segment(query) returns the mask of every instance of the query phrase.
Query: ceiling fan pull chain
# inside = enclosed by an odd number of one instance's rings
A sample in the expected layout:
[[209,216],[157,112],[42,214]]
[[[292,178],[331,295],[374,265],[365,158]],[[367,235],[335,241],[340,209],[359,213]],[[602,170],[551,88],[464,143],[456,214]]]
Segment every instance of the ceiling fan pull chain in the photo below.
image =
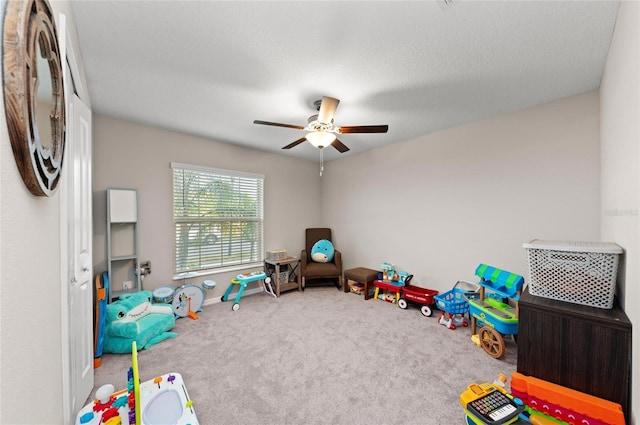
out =
[[319,174],[321,178],[323,174],[323,168],[324,170],[323,163],[323,150],[321,147],[320,149],[321,163],[320,172]]

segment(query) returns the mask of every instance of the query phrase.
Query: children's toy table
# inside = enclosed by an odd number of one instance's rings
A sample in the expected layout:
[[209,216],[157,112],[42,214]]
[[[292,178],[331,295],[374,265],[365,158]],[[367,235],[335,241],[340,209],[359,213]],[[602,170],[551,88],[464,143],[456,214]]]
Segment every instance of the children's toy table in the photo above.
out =
[[398,302],[400,295],[401,290],[404,285],[404,283],[396,281],[385,282],[380,280],[375,280],[374,282],[376,287],[374,295],[374,298],[378,299],[379,291],[380,289],[388,291],[395,294],[395,302]]

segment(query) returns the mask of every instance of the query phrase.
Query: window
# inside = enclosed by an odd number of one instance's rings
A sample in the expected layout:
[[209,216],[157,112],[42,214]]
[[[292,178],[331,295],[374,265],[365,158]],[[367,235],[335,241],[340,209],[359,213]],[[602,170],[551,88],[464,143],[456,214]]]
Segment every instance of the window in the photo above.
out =
[[263,247],[263,188],[264,176],[255,174],[172,163],[173,175],[173,201],[175,236],[175,273],[194,272],[237,266],[261,264]]

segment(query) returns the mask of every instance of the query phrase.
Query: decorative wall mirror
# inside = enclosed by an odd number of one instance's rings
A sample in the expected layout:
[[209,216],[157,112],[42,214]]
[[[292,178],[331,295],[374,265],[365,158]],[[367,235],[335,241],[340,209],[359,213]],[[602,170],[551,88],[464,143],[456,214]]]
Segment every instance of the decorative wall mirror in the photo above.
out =
[[65,145],[65,104],[63,82],[62,62],[53,14],[50,6],[47,0],[8,0],[5,13],[3,40],[3,63],[5,111],[9,136],[16,163],[24,183],[35,196],[51,196],[57,188],[60,179]]

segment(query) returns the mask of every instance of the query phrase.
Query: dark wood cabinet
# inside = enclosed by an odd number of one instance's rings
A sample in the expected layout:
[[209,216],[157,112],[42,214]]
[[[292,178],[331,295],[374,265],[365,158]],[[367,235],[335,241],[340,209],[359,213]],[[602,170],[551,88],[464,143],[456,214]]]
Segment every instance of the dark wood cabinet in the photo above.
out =
[[519,300],[519,315],[517,371],[523,374],[535,377],[621,404],[627,423],[629,419],[631,350],[632,326],[626,314],[615,301],[613,309],[601,309],[534,296],[526,289]]

